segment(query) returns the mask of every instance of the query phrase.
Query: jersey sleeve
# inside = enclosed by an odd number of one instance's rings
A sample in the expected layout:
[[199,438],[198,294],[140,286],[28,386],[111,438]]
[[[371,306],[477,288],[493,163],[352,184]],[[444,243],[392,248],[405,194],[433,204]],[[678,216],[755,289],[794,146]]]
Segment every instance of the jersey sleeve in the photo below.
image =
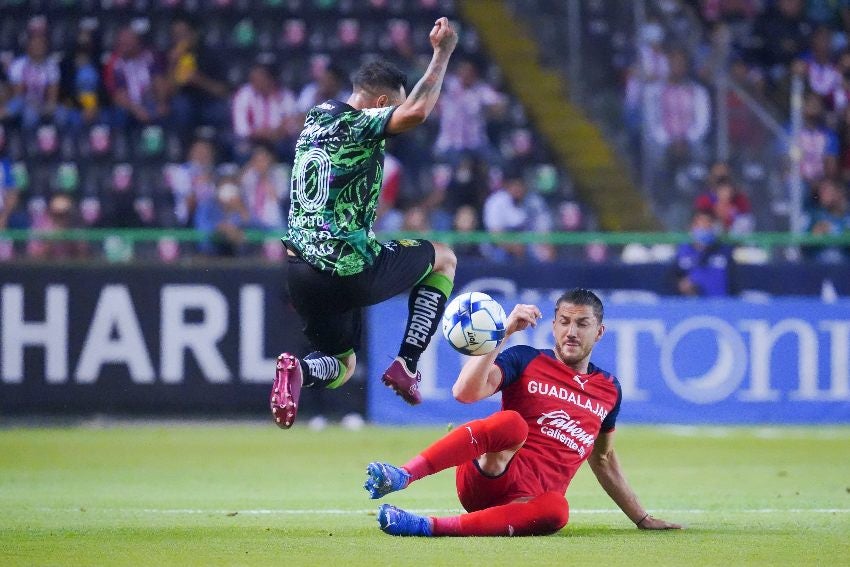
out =
[[622,392],[620,384],[618,380],[614,377],[614,385],[616,386],[617,394],[617,398],[615,404],[612,409],[603,421],[600,428],[600,432],[607,433],[615,429],[615,424],[620,408],[622,397]]
[[386,137],[385,129],[396,106],[391,107],[363,109],[356,114],[350,126],[350,130],[352,138],[358,141],[378,140]]
[[499,367],[502,372],[502,381],[498,390],[502,390],[519,379],[523,372],[530,362],[540,354],[538,350],[532,347],[524,345],[518,345],[507,349],[498,355],[494,363]]

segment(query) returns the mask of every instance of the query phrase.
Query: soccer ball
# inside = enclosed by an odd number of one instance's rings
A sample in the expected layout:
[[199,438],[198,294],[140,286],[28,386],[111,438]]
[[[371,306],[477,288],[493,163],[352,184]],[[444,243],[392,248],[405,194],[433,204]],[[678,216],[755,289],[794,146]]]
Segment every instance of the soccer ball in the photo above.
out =
[[501,305],[485,293],[475,292],[468,292],[455,297],[446,307],[442,320],[442,331],[444,336],[453,348],[462,354],[476,356],[486,354],[493,351],[503,340],[505,336],[505,313]]

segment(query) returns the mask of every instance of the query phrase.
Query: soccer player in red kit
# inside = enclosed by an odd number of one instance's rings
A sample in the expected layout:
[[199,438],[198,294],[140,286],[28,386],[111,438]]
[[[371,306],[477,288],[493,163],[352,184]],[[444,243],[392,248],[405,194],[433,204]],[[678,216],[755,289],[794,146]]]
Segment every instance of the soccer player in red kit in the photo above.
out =
[[[642,506],[623,474],[613,447],[615,423],[622,395],[617,379],[589,362],[593,347],[604,334],[603,305],[594,292],[578,288],[564,293],[556,303],[553,324],[554,348],[541,350],[526,346],[515,346],[500,352],[502,347],[487,355],[469,358],[452,389],[456,400],[470,404],[502,391],[502,411],[456,428],[401,467],[375,461],[367,466],[366,489],[374,499],[408,487],[412,482],[456,465],[456,483],[459,500],[468,513],[450,517],[421,517],[386,503],[379,508],[378,521],[384,533],[406,536],[498,536],[551,534],[563,528],[569,520],[569,506],[564,492],[585,459],[609,496],[640,529],[677,529],[681,526],[651,516]],[[506,336],[535,325],[542,315],[537,306],[520,304],[515,307],[506,321]]]

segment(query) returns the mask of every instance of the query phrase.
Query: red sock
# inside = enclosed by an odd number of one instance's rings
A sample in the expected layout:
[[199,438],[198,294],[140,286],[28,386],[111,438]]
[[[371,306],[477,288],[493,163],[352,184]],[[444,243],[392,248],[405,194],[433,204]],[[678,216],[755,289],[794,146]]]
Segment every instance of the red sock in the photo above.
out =
[[411,474],[411,482],[432,474],[477,458],[486,453],[502,451],[522,444],[527,437],[528,428],[524,419],[516,411],[508,410],[498,412],[486,418],[469,422],[455,429],[431,445],[402,467]]
[[567,524],[569,517],[569,505],[564,496],[555,492],[547,492],[527,502],[511,503],[457,516],[445,518],[433,518],[433,536],[503,536],[546,535],[556,532]]

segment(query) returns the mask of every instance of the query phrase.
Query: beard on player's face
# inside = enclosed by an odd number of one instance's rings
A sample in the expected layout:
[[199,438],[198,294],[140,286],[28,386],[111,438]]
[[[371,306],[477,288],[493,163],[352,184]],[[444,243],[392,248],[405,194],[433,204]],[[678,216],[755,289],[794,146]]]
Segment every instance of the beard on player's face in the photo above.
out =
[[556,342],[555,349],[558,358],[568,365],[575,365],[588,357],[592,349],[592,345],[573,344],[573,339],[566,339],[564,343]]
[[554,349],[558,358],[566,364],[572,366],[577,365],[589,357],[594,346],[600,337],[602,329],[591,308],[583,305],[561,304],[557,310],[553,324],[553,334],[555,341]]

